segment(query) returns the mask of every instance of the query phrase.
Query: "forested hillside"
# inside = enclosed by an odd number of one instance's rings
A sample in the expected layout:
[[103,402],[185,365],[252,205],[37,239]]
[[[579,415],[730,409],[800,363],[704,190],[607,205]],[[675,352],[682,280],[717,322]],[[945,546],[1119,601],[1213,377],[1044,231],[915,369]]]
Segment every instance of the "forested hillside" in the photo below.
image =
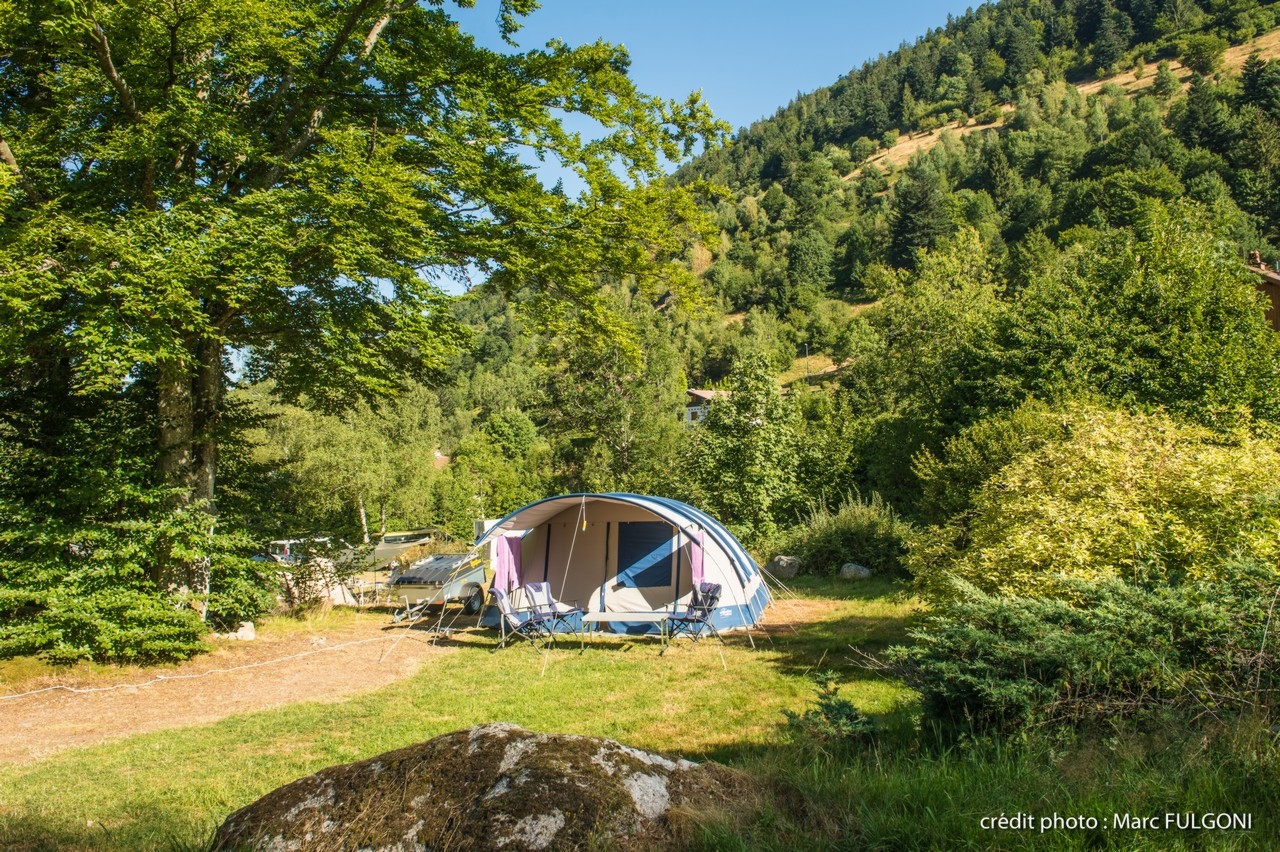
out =
[[[967,727],[1000,729],[1053,718],[1097,721],[1190,703],[1201,688],[1253,709],[1272,700],[1259,685],[1276,671],[1265,637],[1276,578],[1273,544],[1280,355],[1247,254],[1274,261],[1280,232],[1280,65],[1249,43],[1275,25],[1276,6],[1258,3],[1014,2],[982,6],[738,133],[728,145],[681,168],[676,182],[721,184],[727,191],[713,209],[720,239],[703,247],[698,268],[711,293],[780,340],[774,370],[792,356],[821,350],[837,368],[819,393],[793,393],[774,422],[787,424],[797,448],[769,489],[768,513],[722,497],[777,470],[762,463],[747,480],[723,481],[702,496],[770,550],[796,553],[816,572],[849,559],[910,576],[934,611],[891,667],[922,691],[928,715]],[[880,153],[947,124],[964,132],[943,132],[906,161]],[[1178,652],[1163,643],[1172,624],[1214,636],[1203,643],[1176,629]],[[1223,56],[1230,47],[1245,60],[1228,69]]]
[[[1262,250],[1275,235],[1273,163],[1265,141],[1275,134],[1274,68],[1251,60],[1241,78],[1229,83],[1216,79],[1228,41],[1245,42],[1274,26],[1276,9],[1271,3],[1007,2],[981,7],[887,56],[867,63],[830,87],[798,98],[773,117],[740,131],[731,144],[680,169],[677,180],[707,179],[733,191],[715,210],[722,237],[708,279],[734,306],[768,305],[779,311],[810,305],[828,291],[857,296],[865,292],[870,264],[913,267],[917,250],[936,247],[962,221],[1000,239],[999,254],[1041,234],[1052,237],[1106,211],[1094,212],[1095,196],[1119,187],[1121,195],[1187,196],[1210,206],[1227,199],[1249,216],[1233,224],[1233,240]],[[951,124],[991,127],[1011,105],[1017,109],[1004,133],[978,131],[894,175],[867,161],[909,135]],[[1130,103],[1118,86],[1103,86],[1098,97],[1081,97],[1073,84],[1111,75],[1143,73],[1147,62],[1164,60],[1142,99]],[[1189,96],[1184,99],[1167,61],[1178,62],[1194,75]]]

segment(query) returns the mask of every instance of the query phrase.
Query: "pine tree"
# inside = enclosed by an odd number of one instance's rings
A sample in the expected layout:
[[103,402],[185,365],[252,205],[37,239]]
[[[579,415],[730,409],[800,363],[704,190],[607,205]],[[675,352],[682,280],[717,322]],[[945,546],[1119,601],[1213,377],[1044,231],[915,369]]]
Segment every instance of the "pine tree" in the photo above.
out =
[[1242,91],[1242,100],[1245,105],[1255,106],[1273,119],[1280,120],[1280,63],[1274,60],[1266,61],[1262,60],[1257,53],[1253,53],[1247,59],[1242,69],[1241,79]]
[[909,84],[904,84],[902,92],[900,107],[901,122],[904,130],[909,133],[916,129],[919,116],[919,107]]
[[915,268],[918,250],[931,248],[955,229],[948,212],[943,181],[936,171],[923,167],[917,167],[910,170],[897,185],[892,227],[890,258],[897,266]]
[[1151,91],[1158,97],[1164,99],[1170,98],[1181,90],[1181,84],[1176,75],[1172,72],[1170,64],[1167,60],[1161,60],[1157,67],[1157,72],[1153,80]]

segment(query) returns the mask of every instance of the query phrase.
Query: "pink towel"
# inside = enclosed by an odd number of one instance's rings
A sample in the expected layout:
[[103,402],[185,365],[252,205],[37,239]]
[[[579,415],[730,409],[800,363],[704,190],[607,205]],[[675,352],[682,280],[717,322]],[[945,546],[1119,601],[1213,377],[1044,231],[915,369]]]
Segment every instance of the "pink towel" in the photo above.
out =
[[494,587],[504,592],[508,592],[522,585],[522,537],[517,535],[502,536],[497,543],[497,562],[495,569]]

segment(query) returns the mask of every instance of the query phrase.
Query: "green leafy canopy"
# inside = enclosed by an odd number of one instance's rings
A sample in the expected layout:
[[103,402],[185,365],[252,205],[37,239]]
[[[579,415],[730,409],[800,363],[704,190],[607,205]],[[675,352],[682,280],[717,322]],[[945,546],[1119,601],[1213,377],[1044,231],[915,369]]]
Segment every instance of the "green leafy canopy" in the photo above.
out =
[[[38,0],[0,3],[0,508],[0,539],[16,543],[0,562],[0,585],[25,591],[0,601],[0,614],[24,636],[0,635],[0,648],[61,649],[63,657],[176,657],[192,651],[195,632],[183,615],[171,646],[141,648],[127,631],[173,610],[165,596],[207,586],[218,618],[248,616],[262,607],[261,578],[232,558],[208,560],[216,537],[195,507],[214,510],[220,447],[235,459],[237,436],[226,391],[234,360],[246,378],[266,380],[278,396],[332,412],[441,379],[469,336],[437,281],[477,273],[540,317],[552,317],[569,302],[603,334],[624,330],[597,297],[602,276],[688,300],[695,281],[680,261],[708,230],[693,189],[657,184],[663,165],[717,140],[724,130],[697,97],[669,102],[643,94],[631,83],[626,49],[602,42],[519,50],[513,40],[533,0],[501,0],[496,24],[511,51],[481,48],[451,14],[475,0]],[[575,171],[585,187],[575,198],[543,186],[524,152]],[[59,603],[59,588],[84,596],[75,612],[98,613],[86,621]],[[599,132],[574,134],[561,123],[568,114],[587,118]],[[134,547],[107,546],[108,530],[125,530]],[[74,631],[95,619],[124,631]],[[360,489],[385,509],[385,487]],[[250,544],[236,541],[225,548],[244,556]],[[111,582],[86,586],[89,575]]]

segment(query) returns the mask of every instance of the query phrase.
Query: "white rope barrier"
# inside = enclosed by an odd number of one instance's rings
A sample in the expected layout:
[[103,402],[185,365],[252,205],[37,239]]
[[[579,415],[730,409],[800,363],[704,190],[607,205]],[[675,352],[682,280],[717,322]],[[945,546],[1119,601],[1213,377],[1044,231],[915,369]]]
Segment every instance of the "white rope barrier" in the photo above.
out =
[[0,695],[0,701],[14,700],[54,691],[64,691],[76,694],[86,694],[112,691],[123,689],[138,689],[169,681],[192,680],[216,674],[222,674],[272,665],[309,656],[336,651],[346,648],[374,642],[397,641],[398,637],[381,636],[360,640],[356,640],[306,651],[270,660],[256,662],[228,668],[218,668],[191,674],[159,675],[146,682],[99,687],[81,688],[64,685],[55,685],[21,693]]

